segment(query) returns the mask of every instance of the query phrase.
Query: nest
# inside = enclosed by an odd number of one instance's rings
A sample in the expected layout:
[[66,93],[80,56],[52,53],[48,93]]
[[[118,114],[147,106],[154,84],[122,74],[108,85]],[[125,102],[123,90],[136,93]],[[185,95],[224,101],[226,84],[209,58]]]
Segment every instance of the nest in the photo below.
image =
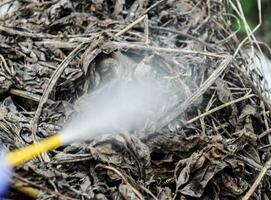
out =
[[[162,114],[164,115],[143,130],[130,134],[122,133],[97,137],[88,141],[64,146],[16,168],[12,188],[8,195],[10,199],[18,199],[23,193],[37,199],[218,199],[238,199],[247,193],[246,200],[251,194],[254,199],[268,199],[270,195],[270,182],[267,162],[270,154],[270,120],[269,113],[271,109],[266,97],[267,92],[264,80],[259,68],[253,64],[253,60],[241,50],[245,44],[257,44],[251,30],[247,28],[248,36],[242,42],[238,41],[230,23],[237,18],[228,12],[233,11],[245,22],[239,2],[213,0],[209,1],[185,0],[177,1],[167,0],[87,1],[67,0],[55,1],[17,0],[1,2],[0,36],[1,40],[0,58],[1,106],[0,137],[2,146],[7,150],[19,148],[58,132],[73,115],[87,94],[99,91],[101,85],[115,77],[125,79],[130,72],[139,76],[150,76],[150,71],[157,75],[162,72],[183,91],[183,95]],[[258,176],[260,181],[253,185],[254,181]]]

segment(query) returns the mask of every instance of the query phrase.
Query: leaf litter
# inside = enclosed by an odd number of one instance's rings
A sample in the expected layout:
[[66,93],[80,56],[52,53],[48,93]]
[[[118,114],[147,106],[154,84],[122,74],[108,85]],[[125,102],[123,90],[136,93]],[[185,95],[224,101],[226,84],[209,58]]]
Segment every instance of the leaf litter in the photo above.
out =
[[[173,84],[182,91],[182,95],[170,95],[167,107],[157,120],[158,115],[145,121],[143,127],[131,134],[123,130],[114,135],[107,133],[83,142],[75,142],[57,149],[16,168],[12,188],[8,195],[8,199],[18,199],[23,194],[36,199],[176,199],[249,199],[270,199],[270,174],[268,162],[270,155],[270,107],[267,97],[268,91],[259,66],[253,67],[253,59],[241,50],[246,46],[258,46],[251,29],[247,28],[248,36],[244,41],[238,41],[231,23],[232,18],[245,22],[238,1],[212,1],[134,0],[105,0],[89,1],[67,0],[56,1],[18,0],[0,2],[0,71],[1,95],[0,137],[3,148],[9,150],[22,147],[58,132],[79,110],[80,106],[101,93],[106,85],[107,89],[112,87],[110,80],[116,78],[123,81],[132,77],[145,77],[156,76]],[[261,181],[255,186],[255,180],[258,176]]]

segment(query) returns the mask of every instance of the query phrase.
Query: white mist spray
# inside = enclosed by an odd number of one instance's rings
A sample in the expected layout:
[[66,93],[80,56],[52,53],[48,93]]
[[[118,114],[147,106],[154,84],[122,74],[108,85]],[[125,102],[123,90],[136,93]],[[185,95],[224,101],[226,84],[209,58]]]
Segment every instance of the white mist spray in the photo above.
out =
[[[65,126],[61,133],[61,137],[65,144],[80,140],[86,140],[101,134],[111,134],[124,132],[143,131],[155,130],[158,119],[165,116],[166,112],[186,96],[183,85],[176,84],[170,76],[176,77],[176,74],[171,74],[152,65],[150,61],[153,57],[151,56],[144,59],[138,64],[134,65],[130,58],[116,52],[115,57],[122,63],[119,63],[122,68],[117,76],[115,73],[115,78],[111,77],[109,82],[104,83],[104,85],[95,91],[89,93],[86,97],[82,104],[80,103],[78,112],[73,117],[70,123]],[[174,73],[178,73],[177,69]]]
[[107,86],[96,93],[89,95],[84,103],[80,107],[80,111],[64,129],[61,134],[61,136],[65,143],[69,143],[78,140],[84,140],[100,134],[109,133],[115,133],[123,131],[129,132],[142,129],[146,124],[147,121],[154,121],[161,117],[163,112],[169,104],[169,98],[171,98],[172,91],[165,87],[162,82],[151,78],[142,78],[139,80],[131,80],[127,81],[121,80],[115,80],[107,84]]

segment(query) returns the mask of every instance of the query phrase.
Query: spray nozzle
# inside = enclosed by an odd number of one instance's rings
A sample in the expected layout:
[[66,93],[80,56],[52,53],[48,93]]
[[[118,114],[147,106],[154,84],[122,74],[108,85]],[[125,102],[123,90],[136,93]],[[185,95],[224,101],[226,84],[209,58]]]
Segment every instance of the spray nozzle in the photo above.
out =
[[23,148],[12,151],[6,154],[6,156],[4,158],[4,164],[11,167],[17,166],[32,159],[41,154],[47,152],[60,146],[64,143],[63,142],[59,134],[56,134],[56,135],[49,137],[37,143],[34,143],[30,145]]

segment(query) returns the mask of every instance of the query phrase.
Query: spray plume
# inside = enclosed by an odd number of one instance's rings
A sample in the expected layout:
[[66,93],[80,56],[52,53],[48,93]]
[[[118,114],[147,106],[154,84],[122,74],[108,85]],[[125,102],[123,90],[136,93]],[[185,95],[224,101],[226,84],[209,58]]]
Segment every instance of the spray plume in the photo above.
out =
[[172,95],[176,93],[167,87],[160,81],[153,78],[141,77],[140,79],[120,80],[113,80],[97,93],[88,96],[80,107],[79,112],[63,130],[61,134],[64,143],[69,143],[78,140],[85,140],[90,138],[99,134],[110,133],[139,131],[145,128],[148,124],[155,123],[170,104],[170,98],[173,99]]
[[[163,78],[166,74],[158,74],[154,71],[150,70],[142,76],[138,76],[138,74],[132,73],[128,76],[115,78],[106,84],[101,88],[87,95],[84,102],[81,105],[79,111],[65,127],[60,133],[28,146],[9,153],[5,156],[5,163],[9,166],[17,166],[33,158],[42,153],[58,147],[64,144],[68,144],[75,141],[86,140],[98,135],[107,133],[111,134],[123,132],[130,132],[148,130],[148,127],[155,131],[155,126],[159,119],[164,116],[167,111],[176,105],[185,95],[181,87],[175,87],[173,83]],[[160,123],[157,127],[161,126]]]

